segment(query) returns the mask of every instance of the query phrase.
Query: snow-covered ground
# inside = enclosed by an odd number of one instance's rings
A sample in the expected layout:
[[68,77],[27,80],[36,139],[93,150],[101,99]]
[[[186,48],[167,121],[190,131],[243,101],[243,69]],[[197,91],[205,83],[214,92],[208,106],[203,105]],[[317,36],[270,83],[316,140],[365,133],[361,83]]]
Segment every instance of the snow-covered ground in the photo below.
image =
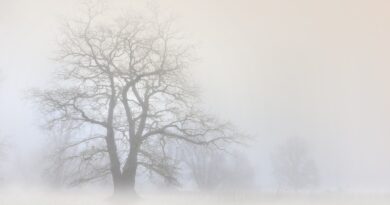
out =
[[[390,196],[373,194],[367,195],[335,195],[323,195],[287,196],[264,195],[255,193],[227,194],[212,195],[208,194],[172,193],[166,194],[144,194],[140,200],[121,202],[120,204],[155,205],[214,205],[218,205],[222,204],[227,205],[289,205],[364,205],[385,205],[390,204]],[[56,192],[48,190],[24,189],[26,190],[16,189],[10,189],[6,190],[0,190],[0,205],[88,205],[102,205],[115,204],[111,198],[109,193],[98,191],[90,192],[92,191],[84,192],[76,191]]]

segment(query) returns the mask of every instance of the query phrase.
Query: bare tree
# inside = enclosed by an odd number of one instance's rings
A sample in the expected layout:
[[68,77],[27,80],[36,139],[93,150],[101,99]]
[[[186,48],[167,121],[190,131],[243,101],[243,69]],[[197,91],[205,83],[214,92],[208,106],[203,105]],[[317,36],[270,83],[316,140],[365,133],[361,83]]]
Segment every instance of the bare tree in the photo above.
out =
[[99,141],[87,140],[81,144],[82,138],[76,137],[78,131],[71,128],[69,123],[65,123],[48,132],[50,139],[47,144],[48,149],[44,150],[43,157],[44,155],[44,162],[43,179],[50,185],[55,188],[62,188],[68,186],[75,186],[85,182],[106,182],[109,174],[109,163],[105,151],[98,151],[101,149],[103,140]]
[[255,183],[255,175],[254,170],[250,161],[244,153],[240,151],[236,150],[231,155],[228,159],[228,164],[224,179],[221,185],[221,189],[227,191],[246,191],[254,187]]
[[189,170],[191,176],[199,189],[208,191],[217,189],[223,181],[226,175],[227,164],[225,156],[220,152],[216,150],[212,150],[206,149],[202,147],[190,147],[184,150],[183,157],[186,166]]
[[[2,127],[0,127],[0,162],[1,160],[0,166],[4,165],[3,164],[2,162],[4,161],[5,155],[6,144],[4,138],[2,131]],[[1,68],[0,71],[0,87],[1,89],[1,84],[4,76],[3,75]],[[3,181],[3,178],[0,178],[0,181]]]
[[184,162],[197,186],[201,190],[207,191],[214,190],[233,191],[239,189],[245,189],[249,188],[253,185],[254,173],[249,161],[242,153],[235,151],[232,153],[226,153],[225,151],[217,150],[211,150],[204,147],[188,147],[183,153]]
[[86,19],[66,22],[64,33],[64,37],[60,42],[60,51],[57,59],[63,66],[55,72],[58,76],[55,88],[37,91],[34,95],[41,105],[47,119],[48,129],[60,129],[66,122],[68,130],[72,130],[72,134],[61,149],[61,153],[71,160],[77,160],[80,164],[79,168],[89,170],[87,176],[81,177],[72,183],[82,183],[111,175],[115,193],[133,193],[138,166],[156,173],[172,183],[177,182],[175,161],[167,153],[167,144],[174,144],[180,146],[184,143],[202,146],[221,147],[223,143],[235,141],[236,137],[228,126],[203,113],[195,107],[197,97],[192,86],[188,82],[186,71],[191,59],[191,51],[174,29],[171,21],[161,21],[155,16],[148,18],[138,15],[122,16],[110,21],[102,16],[100,11],[89,6]]
[[308,153],[307,146],[304,140],[300,138],[289,138],[284,144],[280,145],[278,149],[272,157],[273,168],[273,172],[276,179],[278,183],[279,189],[292,189],[293,191],[297,191],[317,185],[318,181],[318,174],[317,167],[314,160],[310,159]]
[[2,81],[4,77],[1,69],[0,70],[0,83]]

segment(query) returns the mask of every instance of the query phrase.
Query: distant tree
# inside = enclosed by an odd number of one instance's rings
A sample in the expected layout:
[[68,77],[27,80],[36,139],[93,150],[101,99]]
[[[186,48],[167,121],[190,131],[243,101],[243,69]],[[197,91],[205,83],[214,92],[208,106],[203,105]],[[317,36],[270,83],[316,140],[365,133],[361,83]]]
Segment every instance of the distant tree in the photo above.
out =
[[303,139],[299,138],[289,138],[286,142],[280,145],[276,151],[272,156],[273,172],[275,178],[278,184],[279,189],[297,191],[312,187],[318,184],[319,177],[317,167],[315,161],[311,159],[308,152],[308,148],[306,143]]
[[64,35],[59,45],[60,49],[57,61],[64,66],[55,71],[57,84],[49,89],[36,91],[34,96],[41,106],[47,120],[47,127],[53,130],[61,129],[65,122],[72,133],[64,142],[58,153],[63,156],[57,161],[61,164],[65,160],[78,165],[75,169],[82,169],[85,174],[73,180],[74,184],[89,182],[111,175],[115,193],[134,193],[137,171],[139,167],[159,175],[171,183],[177,183],[177,169],[175,161],[167,152],[168,146],[188,144],[198,146],[219,147],[226,143],[237,141],[237,137],[226,123],[220,123],[215,119],[196,108],[197,97],[193,87],[188,83],[187,70],[191,60],[191,50],[175,30],[171,21],[161,21],[155,16],[149,18],[142,15],[121,16],[112,20],[102,17],[102,12],[94,7],[89,7],[85,19],[67,22],[64,29]]
[[199,147],[195,147],[184,150],[183,158],[187,168],[189,169],[192,178],[200,190],[213,190],[217,188],[222,182],[225,176],[226,168],[227,170],[227,165],[225,157],[222,153],[215,150],[210,150]]
[[[2,127],[0,124],[0,166],[3,164],[1,163],[4,159],[5,157],[5,153],[6,145],[4,137],[2,131]],[[1,87],[2,81],[4,77],[1,68],[0,70],[0,89]],[[0,181],[3,181],[3,178],[0,177]],[[0,96],[0,98],[1,100],[2,98]],[[1,92],[0,95],[1,96]]]
[[[1,132],[1,128],[2,128],[0,124],[0,160],[3,155],[4,157],[4,152],[3,154],[4,150],[5,144],[3,140],[3,136]],[[0,68],[0,87],[1,89],[2,82],[4,78],[4,76],[2,71]],[[0,99],[4,99],[2,98],[0,97]],[[0,95],[1,97],[1,92]]]
[[56,129],[51,129],[48,133],[50,139],[46,145],[48,147],[43,154],[45,160],[43,163],[45,168],[43,171],[43,179],[50,185],[55,188],[62,188],[70,186],[76,186],[87,182],[91,183],[96,182],[103,182],[107,181],[107,175],[109,175],[109,166],[105,156],[105,152],[96,150],[102,145],[95,142],[86,142],[80,145],[78,141],[75,143],[76,140],[83,140],[77,137],[77,131],[72,128],[70,123],[64,123],[60,126],[57,126]]
[[211,150],[200,147],[191,147],[185,151],[183,156],[186,167],[189,169],[191,176],[199,189],[204,191],[217,190],[229,190],[229,191],[248,188],[253,185],[254,173],[248,159],[240,152],[235,152],[232,154],[228,154],[220,150]]
[[244,191],[253,188],[255,185],[255,176],[254,169],[250,161],[247,156],[243,152],[239,151],[233,151],[227,159],[228,164],[227,169],[225,173],[224,179],[220,187],[224,190],[231,191]]

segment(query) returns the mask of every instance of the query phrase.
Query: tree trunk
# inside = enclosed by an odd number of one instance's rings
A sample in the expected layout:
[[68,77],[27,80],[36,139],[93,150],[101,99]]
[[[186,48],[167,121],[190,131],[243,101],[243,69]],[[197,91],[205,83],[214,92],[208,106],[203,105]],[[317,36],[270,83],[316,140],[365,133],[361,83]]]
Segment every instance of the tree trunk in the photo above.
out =
[[120,188],[121,180],[122,182],[121,175],[121,167],[119,159],[117,153],[117,149],[115,141],[115,136],[114,131],[112,126],[107,126],[107,132],[106,141],[110,162],[110,169],[113,181],[114,187],[114,192],[118,191]]
[[121,163],[120,163],[117,151],[117,147],[115,139],[115,133],[113,124],[114,120],[114,112],[117,101],[116,95],[115,84],[114,80],[112,75],[109,76],[110,83],[111,93],[108,110],[107,121],[106,129],[107,131],[106,140],[107,150],[109,155],[110,163],[110,169],[113,181],[114,189],[114,193],[120,192],[122,189],[121,167]]
[[108,151],[110,162],[110,169],[113,181],[114,187],[114,192],[116,192],[119,188],[118,186],[121,182],[121,176],[120,163],[117,154],[117,150],[114,137],[114,133],[112,128],[108,128],[107,130],[107,134],[106,141]]
[[119,192],[126,193],[136,195],[135,189],[136,175],[137,168],[138,164],[137,160],[138,157],[139,147],[138,143],[134,142],[135,143],[131,143],[130,151],[124,167],[123,170],[121,177],[121,182],[122,190]]

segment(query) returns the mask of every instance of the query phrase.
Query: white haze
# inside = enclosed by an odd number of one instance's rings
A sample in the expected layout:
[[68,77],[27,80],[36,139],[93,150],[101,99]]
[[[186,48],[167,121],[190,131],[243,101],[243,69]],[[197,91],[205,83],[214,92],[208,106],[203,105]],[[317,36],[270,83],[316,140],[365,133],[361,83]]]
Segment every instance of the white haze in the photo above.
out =
[[[197,43],[197,54],[200,60],[193,65],[194,80],[199,85],[205,109],[223,119],[227,119],[254,139],[245,150],[254,169],[255,177],[253,192],[273,193],[277,186],[272,174],[270,155],[280,143],[291,137],[300,137],[305,139],[309,145],[311,156],[317,162],[320,178],[318,190],[329,193],[337,192],[352,193],[390,193],[390,92],[388,92],[390,71],[390,23],[390,2],[383,0],[335,0],[320,1],[298,0],[160,0],[161,10],[176,14],[179,26],[188,38]],[[25,204],[34,197],[38,204],[51,204],[57,196],[45,199],[46,192],[33,189],[41,185],[41,155],[45,148],[46,135],[39,129],[41,115],[26,97],[28,89],[47,85],[51,68],[58,66],[50,59],[55,48],[60,19],[72,17],[77,13],[80,0],[0,0],[0,114],[0,135],[6,136],[7,152],[0,169],[3,187],[12,187],[0,195],[0,203],[12,201],[15,197],[20,201],[15,204]],[[140,0],[127,1],[112,0],[110,6],[123,9],[129,4],[137,6],[145,2]],[[69,204],[83,204],[80,199],[92,203],[90,198],[82,198],[69,193]],[[19,187],[29,187],[33,191],[24,198],[18,198],[20,192],[25,192]],[[310,204],[310,199],[296,199],[288,201],[292,204],[303,202]],[[386,197],[378,197],[376,202],[386,204]],[[255,197],[249,197],[248,203],[258,204]],[[265,196],[274,203],[284,203]],[[212,204],[216,201],[201,201]],[[374,198],[365,197],[368,202]],[[187,200],[180,196],[178,200]]]

